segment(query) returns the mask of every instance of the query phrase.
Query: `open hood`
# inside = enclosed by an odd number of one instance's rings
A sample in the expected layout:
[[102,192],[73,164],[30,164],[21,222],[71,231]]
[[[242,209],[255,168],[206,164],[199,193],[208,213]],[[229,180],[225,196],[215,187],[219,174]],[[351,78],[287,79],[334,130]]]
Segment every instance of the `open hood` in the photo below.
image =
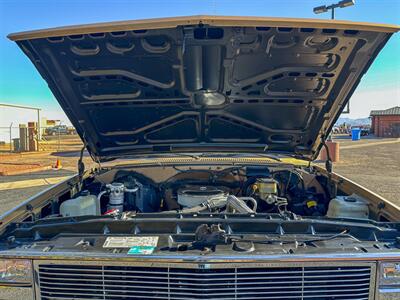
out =
[[102,161],[134,154],[169,152],[204,152],[213,151],[248,152],[279,152],[313,160],[318,154],[322,142],[339,116],[363,75],[391,35],[400,28],[393,26],[334,21],[291,19],[195,16],[66,27],[13,34],[8,37],[15,41],[31,60],[45,80],[86,145],[93,158]]

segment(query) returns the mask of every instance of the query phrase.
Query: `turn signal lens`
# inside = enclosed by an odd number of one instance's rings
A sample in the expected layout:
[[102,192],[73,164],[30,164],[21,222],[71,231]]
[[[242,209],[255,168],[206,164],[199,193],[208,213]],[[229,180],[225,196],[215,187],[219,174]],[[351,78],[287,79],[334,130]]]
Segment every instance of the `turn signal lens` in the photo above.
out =
[[17,259],[0,259],[0,284],[32,284],[32,264],[31,260]]

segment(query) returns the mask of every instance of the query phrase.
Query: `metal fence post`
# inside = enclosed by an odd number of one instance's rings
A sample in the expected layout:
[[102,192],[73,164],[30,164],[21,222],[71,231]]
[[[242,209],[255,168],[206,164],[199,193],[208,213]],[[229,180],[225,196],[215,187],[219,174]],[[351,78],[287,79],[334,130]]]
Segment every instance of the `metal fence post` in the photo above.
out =
[[13,150],[12,137],[12,127],[13,123],[12,121],[9,127],[9,133],[10,149],[10,154]]
[[37,151],[40,151],[40,146],[41,134],[40,113],[40,109],[38,109],[37,112],[37,120],[38,118],[37,125]]

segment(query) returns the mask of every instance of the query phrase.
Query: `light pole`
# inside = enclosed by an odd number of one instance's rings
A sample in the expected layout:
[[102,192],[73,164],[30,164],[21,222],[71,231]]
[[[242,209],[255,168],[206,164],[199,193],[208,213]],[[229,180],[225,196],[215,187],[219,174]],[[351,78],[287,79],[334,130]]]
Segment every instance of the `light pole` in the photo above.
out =
[[331,10],[331,18],[332,20],[335,19],[335,8],[344,8],[349,6],[353,6],[355,4],[355,0],[342,0],[337,3],[329,5],[324,5],[316,7],[313,10],[315,14],[318,14],[328,12],[326,11]]

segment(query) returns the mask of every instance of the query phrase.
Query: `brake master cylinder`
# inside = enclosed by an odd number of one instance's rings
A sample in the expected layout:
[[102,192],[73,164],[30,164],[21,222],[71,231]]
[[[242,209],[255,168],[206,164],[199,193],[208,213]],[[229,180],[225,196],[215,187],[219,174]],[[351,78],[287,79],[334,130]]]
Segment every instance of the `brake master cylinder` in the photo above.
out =
[[276,198],[278,190],[277,189],[277,183],[274,179],[270,178],[258,178],[255,183],[253,187],[253,188],[257,194],[258,194],[259,198],[265,201],[269,204],[272,204],[276,202]]

